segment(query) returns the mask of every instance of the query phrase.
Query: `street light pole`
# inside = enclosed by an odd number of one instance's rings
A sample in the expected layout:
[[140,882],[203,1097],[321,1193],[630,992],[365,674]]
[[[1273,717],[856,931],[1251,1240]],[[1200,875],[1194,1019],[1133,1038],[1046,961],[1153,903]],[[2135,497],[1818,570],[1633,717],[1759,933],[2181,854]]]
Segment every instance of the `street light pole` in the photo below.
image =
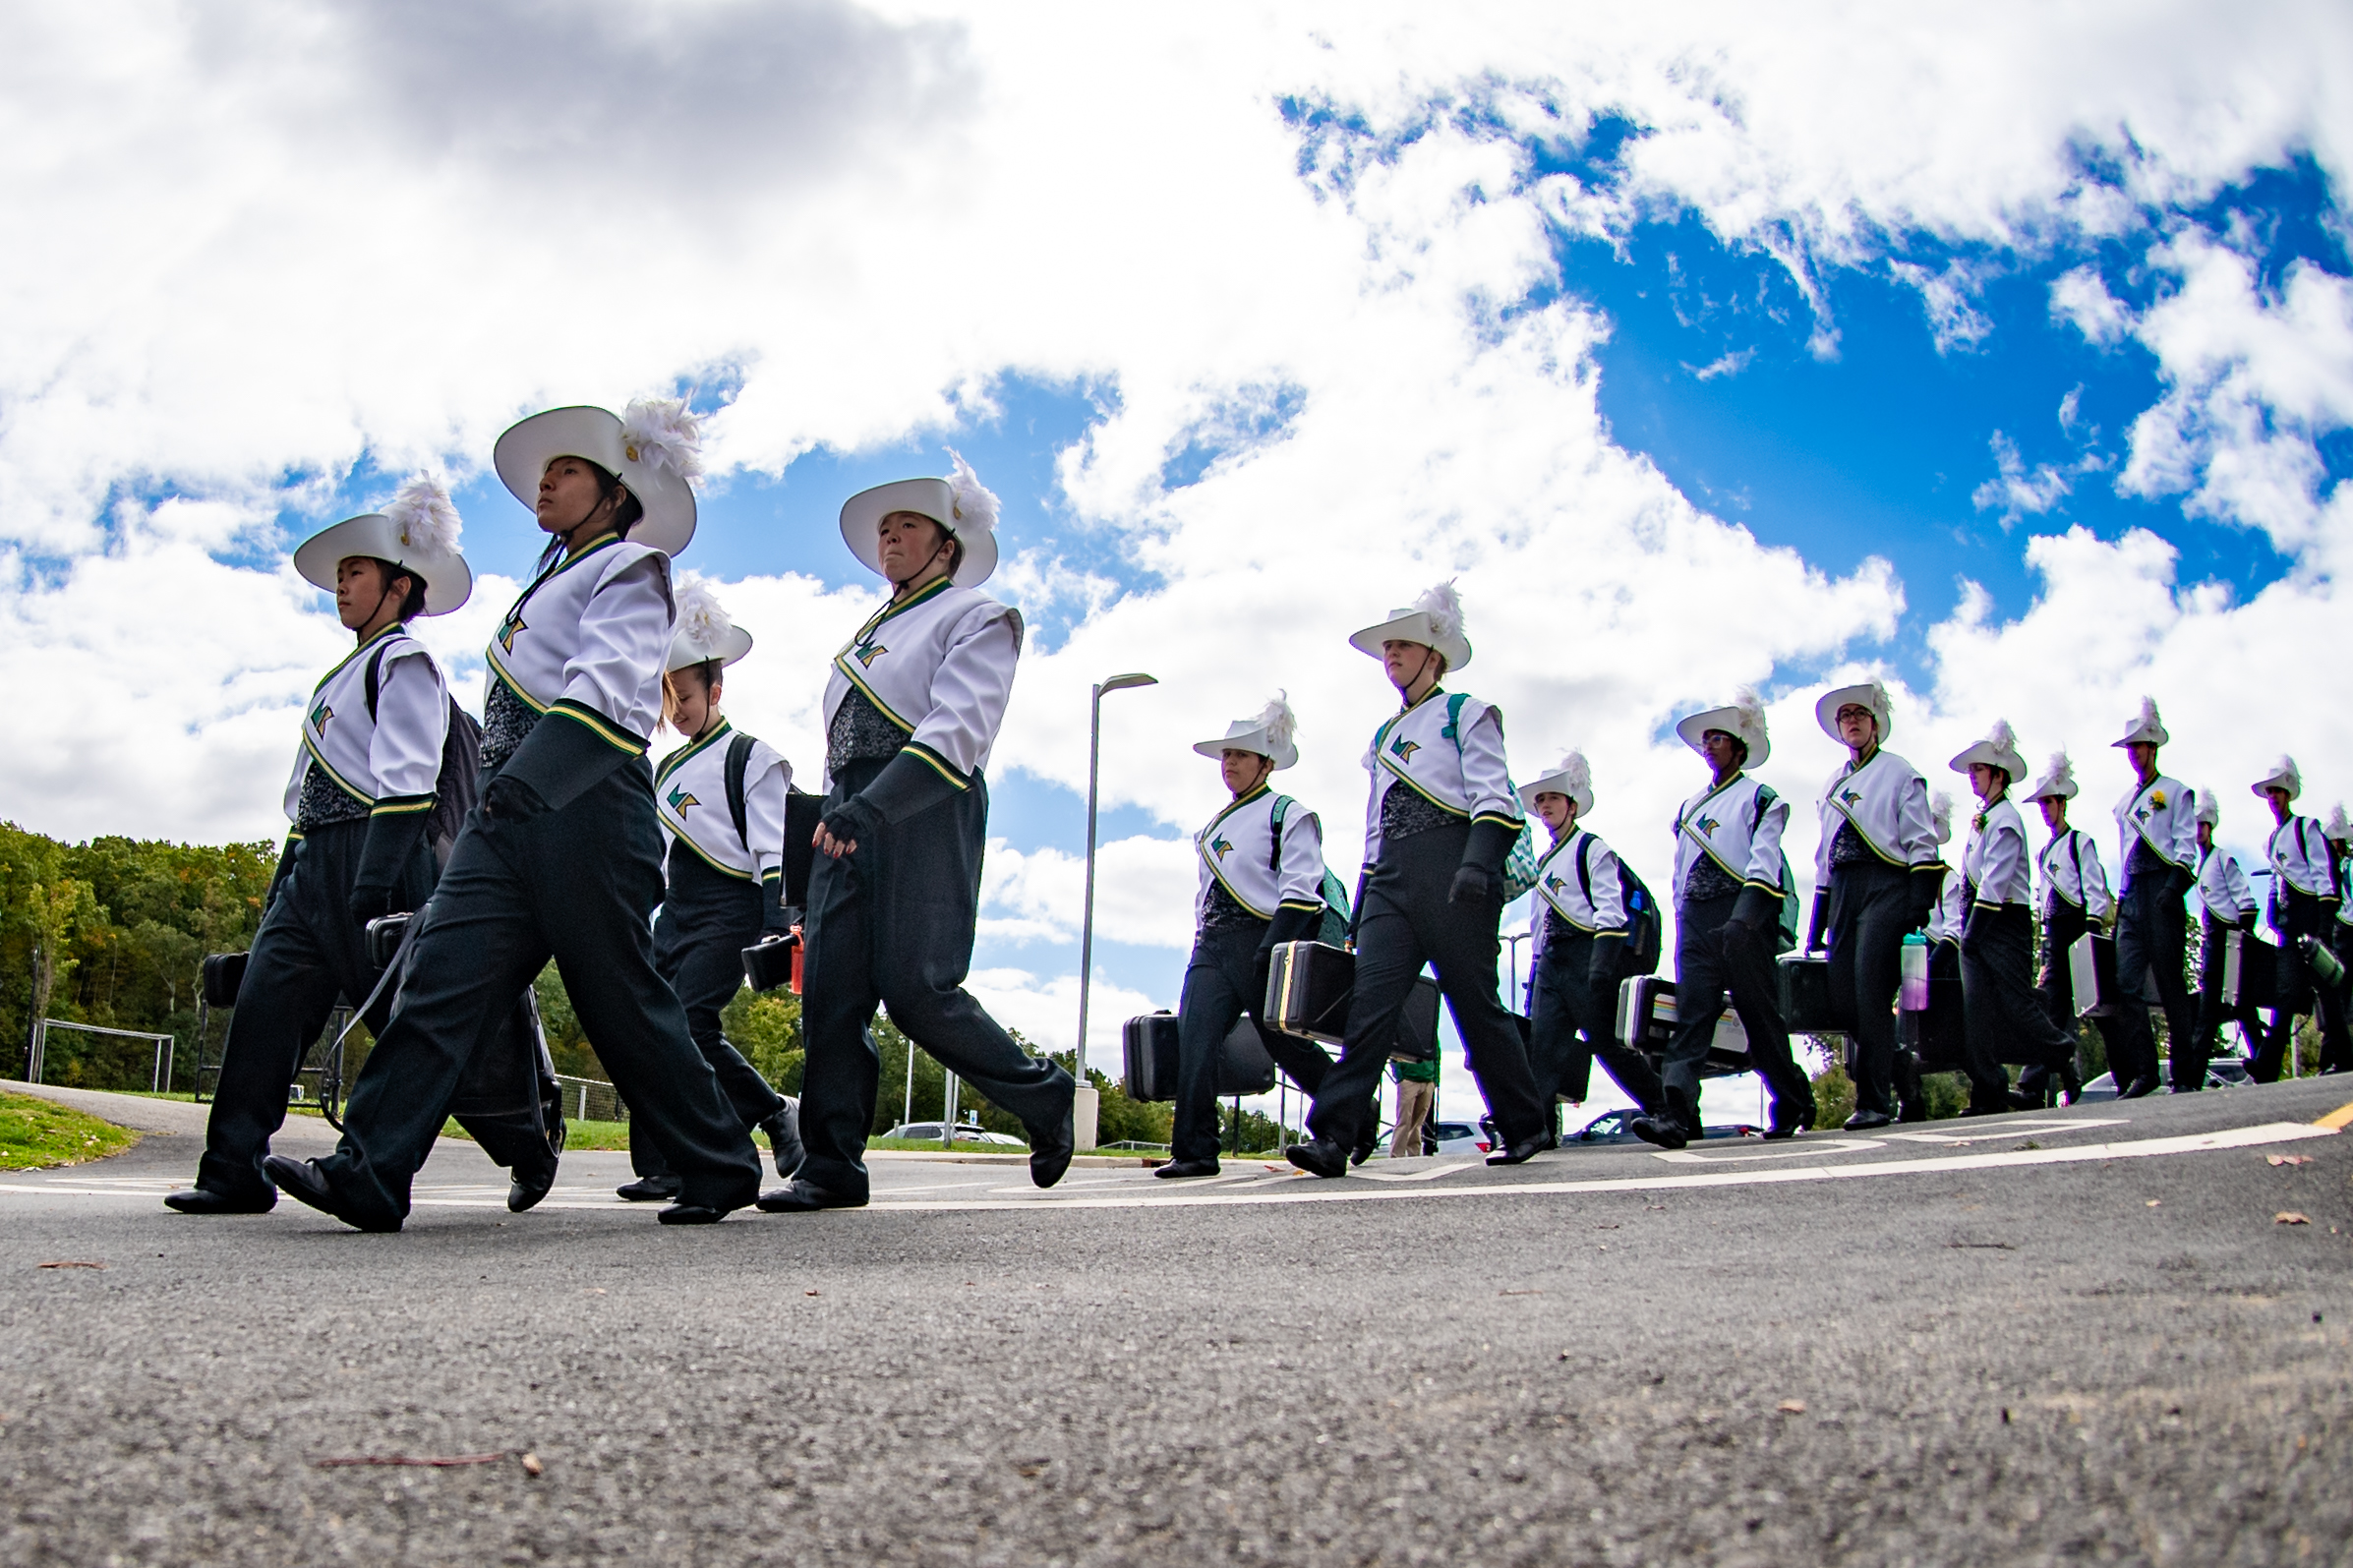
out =
[[1082,965],[1077,1043],[1075,1053],[1076,1079],[1083,1089],[1088,1083],[1086,1064],[1091,968],[1091,930],[1094,900],[1099,768],[1100,702],[1107,692],[1157,684],[1156,678],[1147,673],[1118,674],[1091,688],[1086,864],[1082,937]]

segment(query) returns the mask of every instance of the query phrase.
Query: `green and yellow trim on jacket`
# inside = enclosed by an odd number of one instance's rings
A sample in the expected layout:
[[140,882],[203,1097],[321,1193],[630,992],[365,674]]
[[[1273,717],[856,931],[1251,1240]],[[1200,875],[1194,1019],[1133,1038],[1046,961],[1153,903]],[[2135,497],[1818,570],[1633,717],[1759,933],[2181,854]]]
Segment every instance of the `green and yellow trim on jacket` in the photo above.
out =
[[[320,710],[315,706],[307,711],[302,732],[304,746],[312,761],[339,788],[356,800],[377,807],[377,798],[356,786],[327,762],[312,731],[317,727],[312,719]],[[404,624],[396,619],[360,644],[315,684],[313,694],[315,699],[321,696],[327,685],[356,660],[380,646],[387,639],[404,631]],[[432,802],[429,796],[426,802],[428,810]]]
[[[513,636],[527,627],[521,616],[524,607],[538,590],[584,559],[621,543],[620,535],[607,534],[571,552],[540,574],[514,603],[485,650],[486,661],[508,690],[539,714],[552,712],[552,705],[541,703],[529,694],[504,667],[501,656],[511,651]],[[639,742],[636,753],[642,754],[646,744]]]
[[[1254,788],[1230,801],[1195,839],[1198,854],[1213,878],[1242,908],[1262,919],[1271,919],[1271,914],[1257,908],[1223,874],[1220,858],[1210,852],[1214,847],[1217,827],[1234,813],[1271,793],[1270,785],[1263,781]],[[1310,904],[1284,903],[1277,907],[1294,907],[1321,910],[1321,901]]]
[[[1473,820],[1464,809],[1439,799],[1421,786],[1405,770],[1401,761],[1393,760],[1389,742],[1390,731],[1401,720],[1421,707],[1444,695],[1443,685],[1434,684],[1424,697],[1403,707],[1377,730],[1374,745],[1375,758],[1393,779],[1433,805],[1454,817]],[[1483,814],[1511,826],[1518,826],[1515,820],[1507,817],[1496,818],[1491,814]]]
[[[712,728],[665,758],[655,774],[656,796],[661,799],[663,786],[684,764],[732,731],[732,725],[724,717]],[[707,853],[689,833],[677,833],[673,836],[715,871],[732,879],[752,883],[754,879],[749,873],[722,864]],[[667,801],[682,822],[686,821],[682,805],[707,805],[696,798],[688,797],[682,802],[675,798]]]
[[[833,661],[834,668],[889,721],[912,736],[918,726],[894,710],[863,677],[867,665],[889,649],[876,647],[877,634],[890,621],[935,599],[953,587],[952,579],[943,577],[903,601],[889,602],[868,618]],[[939,770],[960,788],[968,787],[968,780],[936,753],[911,746],[922,759]]]
[[1734,866],[1704,835],[1693,831],[1690,826],[1692,818],[1714,800],[1745,778],[1745,770],[1740,770],[1694,804],[1690,813],[1677,819],[1677,830],[1689,835],[1693,842],[1730,876],[1739,881],[1743,888],[1757,888],[1778,899],[1782,896],[1782,887],[1746,875],[1745,867]]

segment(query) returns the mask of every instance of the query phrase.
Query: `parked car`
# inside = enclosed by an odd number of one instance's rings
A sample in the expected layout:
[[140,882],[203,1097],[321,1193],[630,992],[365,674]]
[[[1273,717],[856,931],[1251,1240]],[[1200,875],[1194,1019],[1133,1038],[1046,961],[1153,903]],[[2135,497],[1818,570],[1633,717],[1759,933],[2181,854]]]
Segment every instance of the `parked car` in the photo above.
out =
[[[1562,1146],[1579,1143],[1594,1144],[1635,1142],[1641,1141],[1633,1132],[1631,1124],[1642,1113],[1630,1107],[1602,1113],[1578,1131],[1563,1135]],[[1726,1124],[1703,1127],[1704,1138],[1732,1138],[1757,1135],[1760,1130],[1747,1124]]]
[[1441,1121],[1434,1124],[1439,1155],[1463,1155],[1489,1152],[1493,1146],[1492,1138],[1482,1127],[1469,1123]]
[[[2219,1089],[2248,1085],[2253,1082],[2246,1060],[2235,1055],[2209,1060],[2205,1088]],[[2075,1103],[2112,1101],[2118,1098],[2119,1090],[2112,1073],[2103,1073],[2084,1085]],[[2161,1083],[2169,1083],[2170,1079],[2160,1067]]]
[[[960,1143],[968,1142],[985,1146],[1022,1149],[1028,1146],[1022,1139],[960,1123],[955,1129],[954,1141]],[[902,1124],[883,1135],[887,1138],[917,1141],[942,1142],[942,1124],[935,1122]]]

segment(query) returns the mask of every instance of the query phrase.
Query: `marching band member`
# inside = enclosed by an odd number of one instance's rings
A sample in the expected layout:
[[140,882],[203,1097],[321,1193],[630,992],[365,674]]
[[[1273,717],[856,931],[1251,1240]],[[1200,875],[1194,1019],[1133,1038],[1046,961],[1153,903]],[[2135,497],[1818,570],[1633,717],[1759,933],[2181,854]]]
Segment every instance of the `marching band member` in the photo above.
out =
[[[1922,933],[1929,946],[1931,982],[1959,977],[1960,970],[1959,939],[1968,904],[1963,882],[1946,867],[1937,898]],[[1895,1074],[1899,1123],[1928,1121],[1929,1111],[1922,1084],[1921,1055],[1900,1043],[1896,1055]],[[1938,866],[1943,867],[1941,849],[1953,840],[1953,798],[1950,793],[1939,789],[1930,796],[1931,839],[1939,851]]]
[[1965,1066],[1972,1088],[1967,1115],[1996,1114],[2010,1109],[2010,1087],[2004,1064],[2008,1046],[2055,1073],[2073,1067],[2074,1037],[2054,1023],[2035,992],[2032,973],[2032,862],[2020,814],[2008,797],[2009,785],[2028,772],[2009,723],[1998,719],[1985,737],[1951,760],[1952,771],[1967,774],[1979,803],[1961,862],[1966,904],[1959,933],[1966,1035]]
[[[789,1179],[800,1156],[795,1101],[781,1096],[724,1036],[721,1014],[743,984],[742,950],[769,934],[785,934],[792,923],[782,904],[782,847],[791,764],[764,743],[734,728],[721,711],[725,667],[743,659],[754,643],[749,633],[734,623],[708,585],[689,572],[677,579],[677,620],[664,673],[663,723],[687,738],[657,767],[654,784],[657,816],[668,842],[664,864],[664,898],[654,930],[655,965],[684,1007],[689,1031],[744,1127],[766,1131],[780,1176]],[[631,1121],[630,1151],[635,1180],[616,1190],[631,1201],[675,1199],[680,1187],[643,1122]]]
[[[2318,1010],[2322,1026],[2324,1060],[2353,1060],[2353,1041],[2348,1041],[2344,1000],[2333,987],[2316,986],[2298,942],[2308,935],[2324,946],[2331,942],[2344,902],[2336,866],[2339,854],[2320,821],[2294,814],[2293,803],[2301,791],[2301,777],[2293,757],[2283,754],[2268,774],[2252,787],[2268,805],[2276,823],[2265,849],[2273,874],[2269,900],[2269,922],[2279,939],[2278,981],[2270,1027],[2264,1034],[2249,1071],[2258,1082],[2275,1082],[2285,1061],[2298,1015]],[[2342,807],[2333,823],[2342,827]]]
[[1329,1070],[1330,1059],[1311,1042],[1266,1028],[1263,1019],[1270,951],[1277,943],[1314,940],[1324,916],[1324,876],[1320,821],[1314,813],[1270,788],[1270,774],[1297,764],[1295,714],[1280,694],[1254,720],[1234,720],[1224,736],[1195,743],[1195,752],[1218,760],[1231,800],[1193,839],[1200,866],[1196,936],[1179,1002],[1179,1063],[1169,1162],[1155,1169],[1155,1177],[1177,1179],[1217,1175],[1216,1064],[1219,1048],[1246,1012],[1277,1064],[1312,1097]]
[[2235,857],[2217,848],[2212,838],[2218,823],[2218,802],[2210,791],[2201,793],[2194,819],[2199,860],[2197,888],[2201,905],[2200,1008],[2195,1035],[2173,1049],[2170,1065],[2171,1093],[2201,1091],[2225,1017],[2238,1022],[2251,1055],[2261,1049],[2265,1032],[2252,1005],[2226,1006],[2223,998],[2227,936],[2234,931],[2253,935],[2257,908],[2251,886]]
[[891,596],[836,654],[822,704],[828,735],[827,789],[804,919],[802,1165],[791,1183],[760,1197],[770,1213],[864,1205],[869,1195],[863,1149],[873,1122],[880,1065],[869,1029],[879,1002],[905,1033],[1028,1130],[1032,1181],[1043,1189],[1061,1180],[1073,1153],[1075,1081],[1049,1058],[1029,1056],[963,988],[974,940],[988,798],[984,774],[1015,676],[1024,631],[1019,611],[977,591],[996,566],[998,499],[954,453],[954,477],[910,479],[865,490],[844,503],[840,529],[853,555],[891,584]]
[[1745,771],[1768,757],[1771,744],[1761,700],[1743,687],[1733,704],[1692,714],[1677,724],[1677,734],[1713,769],[1712,783],[1680,806],[1674,821],[1677,1029],[1663,1058],[1663,1111],[1634,1121],[1631,1129],[1645,1140],[1675,1150],[1701,1134],[1699,1071],[1729,993],[1746,1033],[1751,1061],[1772,1094],[1770,1137],[1786,1138],[1813,1124],[1813,1087],[1794,1061],[1780,1008],[1774,963],[1786,863],[1781,845],[1790,813],[1788,802]]
[[[2036,984],[2046,1015],[2060,1031],[2074,1039],[2077,1023],[2069,962],[2069,950],[2088,930],[2107,927],[2116,909],[2094,838],[2068,825],[2068,802],[2079,790],[2067,752],[2054,752],[2045,771],[2024,797],[2038,806],[2050,836],[2037,860],[2044,892],[2040,910],[2042,968]],[[2041,1064],[2029,1064],[2022,1073],[2011,1102],[2017,1109],[2044,1109],[2051,1093],[2050,1073]],[[2061,1104],[2073,1104],[2082,1086],[2073,1051],[2059,1070],[2057,1090]],[[2094,1019],[2111,1063],[2118,1061],[2117,1034],[2110,1016],[2103,1015]]]
[[1320,1177],[1341,1177],[1360,1142],[1404,1003],[1425,961],[1434,965],[1475,1076],[1501,1137],[1489,1164],[1519,1164],[1540,1151],[1549,1118],[1540,1103],[1518,1027],[1499,1000],[1497,964],[1505,859],[1525,829],[1519,801],[1507,774],[1500,711],[1471,696],[1445,692],[1441,678],[1466,668],[1471,656],[1458,596],[1450,583],[1434,588],[1385,621],[1353,634],[1350,645],[1380,660],[1403,706],[1376,732],[1364,762],[1371,779],[1364,867],[1355,907],[1357,959],[1343,1053],[1316,1095],[1306,1123],[1311,1140],[1285,1150],[1292,1163]]
[[1859,1130],[1886,1126],[1895,1119],[1895,1003],[1900,982],[1903,937],[1925,926],[1936,906],[1944,873],[1932,835],[1926,781],[1907,760],[1882,748],[1892,728],[1892,704],[1883,683],[1875,679],[1827,691],[1816,703],[1817,722],[1825,732],[1848,747],[1851,758],[1827,781],[1819,807],[1820,831],[1809,952],[1828,942],[1828,978],[1834,1015],[1851,1023],[1856,1110],[1848,1127]]
[[1584,1101],[1594,1058],[1646,1115],[1658,1115],[1665,1106],[1661,1082],[1644,1056],[1618,1042],[1615,1034],[1615,1002],[1629,920],[1616,851],[1583,825],[1595,798],[1589,764],[1581,751],[1571,750],[1553,772],[1520,788],[1520,799],[1548,826],[1551,844],[1538,861],[1530,985],[1531,1065],[1541,1104],[1547,1108],[1547,1145],[1558,1142],[1554,1104],[1561,1097],[1576,1105]]
[[[357,647],[317,683],[306,710],[284,804],[293,829],[237,994],[195,1189],[167,1195],[166,1205],[186,1213],[257,1213],[272,1208],[277,1194],[263,1168],[270,1137],[283,1124],[289,1089],[307,1045],[320,1035],[338,997],[369,998],[379,978],[367,951],[365,925],[371,918],[418,907],[432,893],[437,864],[423,832],[437,797],[450,714],[445,679],[434,657],[407,630],[408,620],[457,610],[471,594],[471,571],[458,549],[461,521],[440,483],[420,477],[403,486],[386,510],[343,520],[312,537],[294,552],[297,572],[334,597],[339,619],[355,636]],[[518,1189],[552,1176],[555,1157],[544,1147],[515,1166]],[[372,1030],[382,1031],[392,1006],[386,996],[365,1017]]]
[[552,956],[600,1061],[681,1183],[677,1201],[659,1216],[665,1224],[712,1224],[756,1195],[757,1153],[689,1033],[684,1011],[654,965],[650,922],[662,895],[660,840],[646,751],[660,715],[661,678],[675,619],[669,563],[695,529],[696,424],[679,401],[633,402],[623,419],[598,408],[559,408],[524,420],[500,436],[493,458],[500,478],[552,538],[542,570],[513,605],[485,652],[492,673],[485,707],[482,806],[466,822],[414,944],[414,968],[349,1100],[340,1147],[321,1162],[269,1158],[267,1170],[280,1189],[361,1230],[399,1230],[409,1208],[411,1180],[429,1154],[487,1015],[531,981]]
[[2186,895],[2196,878],[2195,795],[2186,785],[2157,772],[2158,749],[2169,740],[2152,698],[2144,697],[2137,722],[2114,746],[2125,750],[2138,779],[2116,806],[2122,861],[2116,942],[2120,1036],[2111,1064],[2121,1099],[2151,1093],[2158,1086],[2158,1062],[2148,1012],[2151,986],[2164,1009],[2170,1040],[2177,1046],[2190,1040],[2197,1024],[2184,978],[2186,954]]

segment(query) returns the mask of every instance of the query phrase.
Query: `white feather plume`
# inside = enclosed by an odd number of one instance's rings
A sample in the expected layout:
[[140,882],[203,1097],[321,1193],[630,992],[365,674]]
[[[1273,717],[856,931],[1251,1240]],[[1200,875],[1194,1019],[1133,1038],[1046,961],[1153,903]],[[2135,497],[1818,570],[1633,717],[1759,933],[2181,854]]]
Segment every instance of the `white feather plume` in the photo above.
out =
[[1949,842],[1952,834],[1952,819],[1954,807],[1954,798],[1948,790],[1937,790],[1932,794],[1930,802],[1932,825],[1936,842],[1940,843]]
[[2071,758],[2065,750],[2052,752],[2042,777],[2034,784],[2035,795],[2039,795],[2056,791],[2072,791],[2076,784]]
[[1434,637],[1441,640],[1456,640],[1463,635],[1464,614],[1460,597],[1452,579],[1426,590],[1417,599],[1412,608],[1426,615]]
[[1997,719],[1987,733],[1986,744],[1998,751],[2014,751],[2017,746],[2017,738],[2014,729],[2006,719]]
[[2199,790],[2194,791],[2197,803],[2193,820],[2218,828],[2219,822],[2219,801],[2212,790]]
[[2138,727],[2145,728],[2163,728],[2158,709],[2153,697],[2145,694],[2140,703],[2140,720]]
[[1555,772],[1559,776],[1564,786],[1563,792],[1574,796],[1591,794],[1592,790],[1592,779],[1589,761],[1580,749],[1571,749],[1564,754]]
[[953,469],[949,479],[953,513],[960,534],[965,531],[994,532],[1000,515],[999,497],[982,485],[971,465],[954,448],[949,448]]
[[2277,758],[2266,776],[2269,780],[2286,780],[2290,787],[2300,790],[2302,781],[2299,768],[2291,754],[2282,753]]
[[1269,700],[1258,717],[1258,726],[1262,728],[1268,745],[1278,751],[1291,744],[1296,734],[1296,715],[1287,700],[1287,691],[1279,691],[1275,698]]
[[689,483],[704,472],[700,455],[701,422],[682,398],[640,398],[628,404],[623,416],[621,436],[624,451],[631,451],[632,461],[667,470]]
[[697,573],[686,571],[678,575],[676,591],[678,632],[690,646],[710,657],[717,657],[723,641],[733,628],[733,622],[708,581]]
[[2327,839],[2340,842],[2353,837],[2353,823],[2349,823],[2346,808],[2340,801],[2333,806],[2324,831]]
[[407,549],[428,556],[448,556],[457,553],[462,522],[444,485],[432,475],[416,475],[403,484],[382,513],[394,526],[396,539]]
[[1766,720],[1763,702],[1760,695],[1753,686],[1741,685],[1735,689],[1733,705],[1741,715],[1743,723],[1752,727],[1759,735],[1765,731]]

